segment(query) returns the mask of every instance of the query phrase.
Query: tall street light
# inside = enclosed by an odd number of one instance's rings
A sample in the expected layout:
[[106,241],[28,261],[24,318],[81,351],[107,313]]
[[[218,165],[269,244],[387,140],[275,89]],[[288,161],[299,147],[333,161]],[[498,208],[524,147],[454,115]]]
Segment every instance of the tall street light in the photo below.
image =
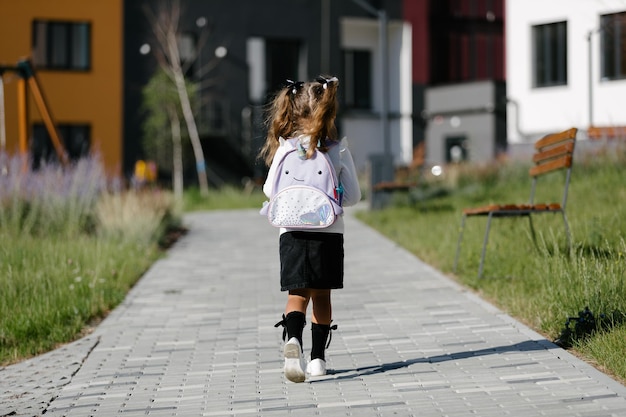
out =
[[383,207],[389,203],[389,195],[383,192],[375,191],[373,186],[377,183],[392,181],[394,176],[393,161],[393,157],[391,151],[391,142],[389,124],[389,82],[388,59],[388,20],[386,11],[382,9],[378,10],[363,0],[353,0],[354,3],[358,5],[372,15],[378,18],[379,24],[379,43],[381,78],[381,111],[380,115],[381,133],[383,140],[383,155],[370,155],[371,177],[370,207],[374,209]]
[[391,158],[391,150],[389,132],[389,91],[388,56],[388,38],[387,40],[388,20],[386,10],[378,10],[363,0],[354,0],[352,1],[372,15],[378,18],[379,22],[379,43],[380,55],[381,81],[381,132],[384,142],[384,154],[387,158]]

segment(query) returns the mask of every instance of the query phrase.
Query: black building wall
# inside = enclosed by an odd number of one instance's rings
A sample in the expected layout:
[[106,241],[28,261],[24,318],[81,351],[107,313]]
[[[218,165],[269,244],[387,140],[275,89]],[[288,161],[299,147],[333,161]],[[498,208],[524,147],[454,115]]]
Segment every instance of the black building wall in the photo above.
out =
[[[268,40],[268,53],[276,57],[267,67],[267,97],[280,87],[286,78],[297,79],[299,74],[294,74],[287,47],[281,49],[281,43],[302,46],[306,52],[306,78],[310,79],[321,73],[330,73],[342,79],[340,28],[340,17],[349,16],[375,19],[357,1],[313,0],[181,0],[182,10],[179,32],[195,35],[199,42],[198,61],[194,66],[196,78],[200,68],[211,69],[198,79],[204,84],[202,96],[229,104],[224,114],[228,124],[227,132],[220,137],[202,137],[208,164],[218,170],[223,177],[257,176],[262,174],[254,164],[254,157],[265,136],[262,124],[264,101],[251,103],[249,95],[248,72],[246,65],[246,43],[251,36]],[[153,55],[142,55],[138,51],[145,42],[154,45],[154,39],[143,9],[145,4],[153,6],[158,3],[150,0],[126,0],[124,9],[125,23],[124,59],[125,63],[124,172],[130,174],[136,160],[144,157],[141,144],[141,90],[155,70],[156,62]],[[389,19],[402,19],[402,0],[371,1],[373,7],[386,9]],[[252,128],[250,134],[242,119],[242,112],[251,111]],[[228,54],[221,60],[214,55],[217,47],[227,47]],[[285,65],[281,65],[282,49],[285,50]],[[251,145],[244,140],[244,135],[251,135]],[[218,148],[221,155],[212,155]],[[198,22],[205,22],[204,27],[199,27]],[[206,38],[203,43],[203,32]]]

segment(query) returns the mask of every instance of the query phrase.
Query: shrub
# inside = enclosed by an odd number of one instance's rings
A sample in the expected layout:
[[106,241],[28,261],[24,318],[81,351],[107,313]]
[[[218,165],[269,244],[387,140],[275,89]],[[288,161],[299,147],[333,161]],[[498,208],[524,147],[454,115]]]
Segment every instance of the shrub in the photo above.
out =
[[82,159],[71,167],[66,169],[55,165],[47,165],[36,171],[25,171],[22,158],[9,158],[4,155],[0,157],[0,162],[5,169],[0,179],[0,226],[3,230],[16,235],[23,233],[41,236],[49,234],[73,234],[93,228],[93,210],[100,195],[106,184],[102,167],[97,159]]
[[9,363],[44,352],[76,338],[88,328],[90,322],[103,317],[122,300],[141,275],[159,255],[158,242],[171,225],[178,224],[177,212],[170,194],[157,190],[142,192],[108,190],[105,176],[98,159],[84,159],[69,167],[47,166],[35,172],[24,171],[21,159],[0,156],[0,289],[0,364]]

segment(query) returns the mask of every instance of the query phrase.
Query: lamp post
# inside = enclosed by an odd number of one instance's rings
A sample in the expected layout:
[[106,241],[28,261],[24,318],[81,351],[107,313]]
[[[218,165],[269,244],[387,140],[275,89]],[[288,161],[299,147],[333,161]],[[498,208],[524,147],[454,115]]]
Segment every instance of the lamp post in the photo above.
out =
[[353,0],[354,3],[358,5],[372,15],[378,18],[379,24],[379,43],[381,78],[381,109],[380,120],[381,128],[380,132],[383,139],[383,153],[378,155],[370,155],[370,207],[373,209],[385,207],[389,200],[389,195],[384,192],[374,191],[374,185],[381,182],[392,181],[394,176],[393,161],[393,157],[391,151],[391,142],[389,124],[389,82],[388,59],[388,19],[386,11],[382,9],[378,10],[363,0]]
[[4,83],[3,76],[4,70],[0,68],[0,153],[4,153],[6,149],[6,136],[5,123],[4,94]]
[[381,79],[381,132],[384,142],[384,154],[387,158],[391,156],[391,150],[389,132],[389,89],[388,58],[388,18],[385,10],[378,10],[363,0],[354,0],[352,1],[372,15],[377,17],[379,21],[379,41],[380,57]]

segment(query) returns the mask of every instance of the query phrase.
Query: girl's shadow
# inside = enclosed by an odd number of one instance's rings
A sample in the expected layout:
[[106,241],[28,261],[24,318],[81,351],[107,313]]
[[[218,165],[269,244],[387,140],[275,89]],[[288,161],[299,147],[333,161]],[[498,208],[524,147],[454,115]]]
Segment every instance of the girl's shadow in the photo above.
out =
[[531,340],[518,343],[512,345],[495,347],[474,351],[468,351],[422,358],[411,359],[403,361],[398,361],[384,364],[361,367],[353,369],[329,369],[327,375],[331,377],[316,382],[332,382],[338,380],[361,378],[366,376],[384,373],[408,367],[415,364],[422,363],[434,363],[443,362],[451,360],[457,360],[508,352],[525,352],[550,349],[558,347],[545,339],[543,340]]

